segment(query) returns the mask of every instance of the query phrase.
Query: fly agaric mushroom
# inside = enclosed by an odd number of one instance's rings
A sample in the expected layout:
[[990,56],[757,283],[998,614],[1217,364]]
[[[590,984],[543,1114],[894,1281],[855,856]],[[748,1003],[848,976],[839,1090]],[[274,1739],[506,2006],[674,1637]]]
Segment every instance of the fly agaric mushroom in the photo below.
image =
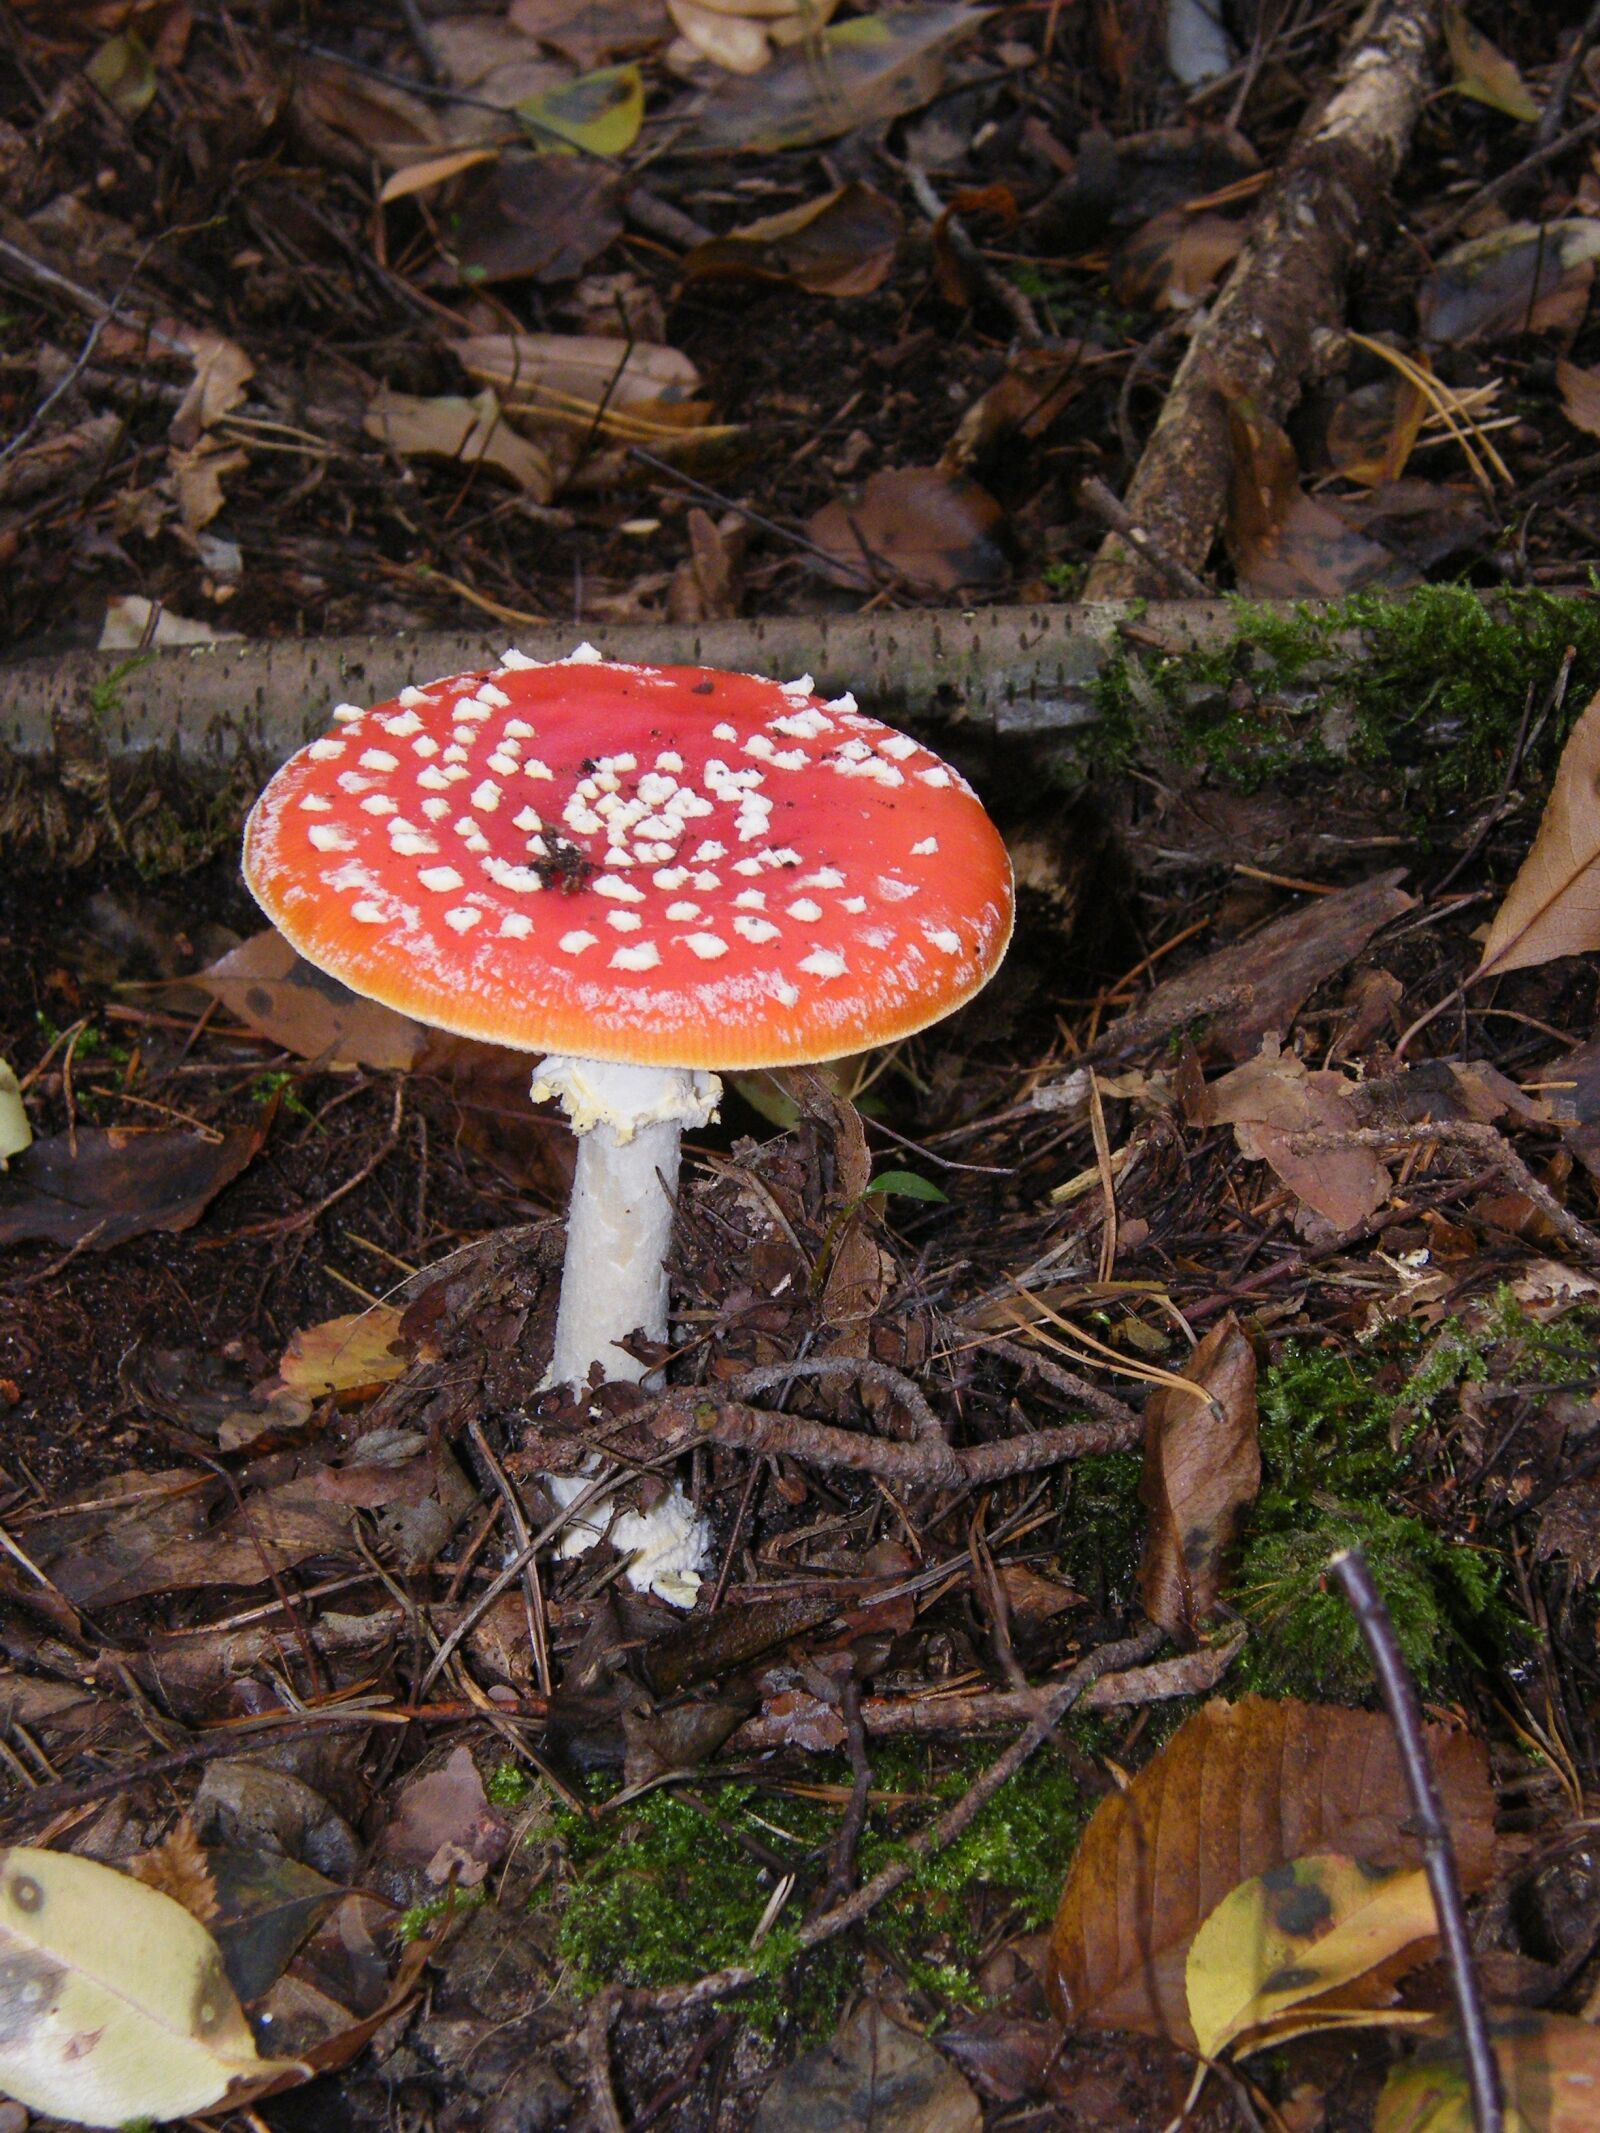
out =
[[[372,709],[337,706],[332,731],[297,753],[266,786],[245,831],[244,877],[267,913],[303,958],[361,994],[442,1030],[542,1054],[532,1094],[558,1098],[580,1138],[549,1384],[585,1387],[596,1362],[607,1379],[640,1382],[647,1368],[618,1344],[636,1332],[660,1342],[668,1332],[667,1261],[682,1127],[708,1121],[721,1091],[713,1070],[822,1062],[911,1035],[963,1004],[993,975],[1012,930],[1011,872],[1003,843],[966,781],[918,742],[860,713],[851,697],[819,701],[809,676],[789,684],[708,670],[610,664],[588,646],[545,666],[509,651],[500,669],[445,678]],[[607,1534],[630,1561],[631,1582],[689,1605],[705,1545],[700,1521],[677,1486],[653,1509],[568,1533],[573,1552]],[[557,1501],[569,1504],[587,1482],[550,1476]]]

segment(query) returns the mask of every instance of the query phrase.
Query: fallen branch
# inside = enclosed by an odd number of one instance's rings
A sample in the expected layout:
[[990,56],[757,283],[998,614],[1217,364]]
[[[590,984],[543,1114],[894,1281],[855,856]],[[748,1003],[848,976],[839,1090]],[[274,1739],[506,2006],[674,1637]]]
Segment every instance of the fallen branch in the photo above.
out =
[[[1430,53],[1439,29],[1442,0],[1373,0],[1348,41],[1330,97],[1307,114],[1285,164],[1263,202],[1242,252],[1207,318],[1197,327],[1123,502],[1153,548],[1190,570],[1202,571],[1224,513],[1232,468],[1229,405],[1248,402],[1257,418],[1282,421],[1309,382],[1331,369],[1342,351],[1344,288],[1381,218],[1430,83]],[[1084,590],[1090,600],[1157,595],[1168,589],[1159,574],[1113,534],[1103,543]]]

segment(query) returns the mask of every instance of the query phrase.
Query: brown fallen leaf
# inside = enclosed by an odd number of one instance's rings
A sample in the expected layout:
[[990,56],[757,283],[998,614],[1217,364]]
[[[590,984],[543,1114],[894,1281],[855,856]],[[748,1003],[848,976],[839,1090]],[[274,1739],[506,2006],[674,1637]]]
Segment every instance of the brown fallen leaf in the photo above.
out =
[[454,394],[425,398],[379,389],[364,419],[365,432],[402,456],[443,459],[468,467],[481,463],[507,476],[536,502],[549,503],[559,486],[548,454],[510,425],[493,390],[487,387],[471,399]]
[[617,173],[603,165],[562,153],[535,154],[520,150],[503,154],[464,185],[451,226],[448,257],[423,271],[422,281],[438,285],[495,283],[532,279],[544,285],[573,280],[622,232]]
[[1190,214],[1176,207],[1152,218],[1124,242],[1114,257],[1111,270],[1113,292],[1118,302],[1156,312],[1189,310],[1202,300],[1236,258],[1244,243],[1245,222],[1212,212]]
[[978,2098],[960,2071],[930,2042],[892,2020],[875,2000],[866,1999],[848,2016],[834,2037],[784,2068],[763,2097],[751,2133],[892,2133],[979,2133],[984,2118]]
[[1330,466],[1346,480],[1373,489],[1399,480],[1415,446],[1429,405],[1420,387],[1410,378],[1392,375],[1356,389],[1339,401],[1328,424],[1327,447]]
[[[1061,2015],[1075,2024],[1161,2033],[1192,2050],[1184,1977],[1188,1947],[1202,1922],[1240,1882],[1311,1853],[1336,1850],[1381,1868],[1417,1865],[1421,1852],[1408,1827],[1410,1801],[1391,1726],[1382,1714],[1252,1697],[1233,1705],[1217,1699],[1195,1713],[1127,1789],[1103,1801],[1088,1825],[1066,1884],[1052,1934],[1051,1994]],[[1493,1872],[1494,1805],[1483,1744],[1464,1732],[1428,1727],[1429,1747],[1465,1891],[1481,1888]]]
[[1472,983],[1487,976],[1600,949],[1600,697],[1597,693],[1574,726],[1562,754],[1534,843],[1494,918]]
[[951,474],[968,472],[977,460],[1007,438],[1018,435],[1031,442],[1042,438],[1086,380],[1081,343],[1067,342],[1056,348],[1018,350],[1000,378],[967,409],[940,458],[940,469]]
[[1307,996],[1352,961],[1380,928],[1412,908],[1414,899],[1400,887],[1405,869],[1394,869],[1284,913],[1248,938],[1208,955],[1180,975],[1160,983],[1133,1013],[1141,1025],[1178,1027],[1196,1011],[1195,1003],[1213,1000],[1243,986],[1249,990],[1237,1007],[1224,1007],[1208,1019],[1203,1043],[1240,1062],[1254,1054],[1269,1031],[1284,1037]]
[[185,1812],[160,1844],[136,1855],[129,1861],[127,1871],[137,1880],[173,1898],[204,1925],[216,1919],[219,1905],[216,1883],[191,1819]]
[[332,1065],[358,1065],[380,1070],[407,1070],[414,1066],[430,1034],[424,1027],[374,1002],[365,1000],[301,959],[275,928],[268,928],[245,941],[199,974],[196,980],[242,1022],[298,1056]]
[[667,40],[672,29],[662,0],[513,0],[506,19],[518,29],[564,55],[583,69],[592,69],[609,60],[648,49]]
[[1005,558],[991,537],[1002,516],[996,500],[973,480],[931,468],[886,469],[869,477],[858,502],[833,501],[814,514],[806,529],[811,541],[839,561],[838,581],[857,587],[886,580],[922,593],[950,593],[961,587],[995,584],[1005,575]]
[[1581,323],[1600,250],[1600,226],[1576,217],[1544,224],[1514,223],[1458,246],[1438,260],[1417,294],[1419,322],[1424,338],[1435,346],[1454,346],[1482,338],[1546,330]]
[[1302,1138],[1350,1129],[1357,1123],[1351,1104],[1359,1085],[1332,1070],[1308,1071],[1295,1053],[1282,1053],[1269,1037],[1255,1060],[1247,1061],[1204,1091],[1196,1111],[1200,1123],[1233,1125],[1239,1149],[1248,1159],[1264,1161],[1302,1202],[1342,1234],[1370,1218],[1384,1202],[1393,1186],[1389,1173],[1371,1148],[1302,1148]]
[[1294,447],[1282,428],[1242,402],[1230,402],[1228,417],[1234,457],[1225,532],[1240,591],[1255,597],[1335,597],[1370,585],[1412,583],[1416,574],[1398,558],[1341,518],[1327,503],[1302,491]]
[[350,1397],[376,1388],[403,1375],[408,1360],[400,1330],[405,1307],[379,1304],[359,1313],[343,1315],[293,1334],[280,1362],[279,1377],[289,1389],[314,1402],[333,1394]]
[[1556,368],[1556,378],[1564,415],[1577,428],[1591,435],[1600,436],[1600,372],[1583,368],[1565,359],[1559,359]]
[[477,1887],[511,1843],[511,1828],[491,1805],[470,1749],[458,1745],[442,1764],[411,1779],[400,1792],[391,1818],[379,1838],[374,1861],[375,1877],[398,1897],[402,1891],[412,1891],[410,1898],[451,1885]]
[[812,294],[841,298],[869,294],[880,287],[892,271],[903,232],[903,219],[897,205],[869,184],[854,180],[819,199],[756,221],[689,251],[681,268],[687,280],[747,278],[786,283]]
[[1193,1646],[1219,1595],[1225,1558],[1245,1512],[1259,1490],[1261,1472],[1254,1354],[1235,1316],[1230,1311],[1199,1344],[1180,1373],[1208,1397],[1186,1395],[1173,1386],[1157,1385],[1148,1398],[1141,1499],[1150,1513],[1139,1574],[1141,1598],[1147,1614],[1183,1644]]
[[1559,1486],[1541,1508],[1534,1556],[1541,1561],[1557,1558],[1567,1561],[1576,1580],[1581,1584],[1593,1584],[1600,1576],[1600,1480],[1584,1478]]
[[157,1129],[93,1128],[35,1141],[0,1174],[0,1246],[33,1241],[103,1251],[152,1230],[183,1231],[198,1221],[214,1197],[247,1167],[264,1142],[266,1121],[212,1135],[186,1127]]

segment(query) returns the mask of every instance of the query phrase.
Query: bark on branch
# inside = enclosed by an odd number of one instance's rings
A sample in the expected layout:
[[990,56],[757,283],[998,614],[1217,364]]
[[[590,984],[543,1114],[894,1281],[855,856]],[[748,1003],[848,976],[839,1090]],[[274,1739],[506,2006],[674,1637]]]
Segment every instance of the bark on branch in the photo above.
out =
[[[1339,355],[1345,287],[1380,220],[1430,83],[1430,54],[1439,30],[1442,0],[1372,0],[1347,43],[1330,95],[1309,113],[1222,291],[1194,335],[1124,500],[1130,518],[1162,553],[1188,569],[1202,570],[1225,512],[1232,460],[1228,416],[1229,402],[1249,401],[1257,414],[1281,422],[1308,381],[1332,368]],[[1084,592],[1093,600],[1160,595],[1170,589],[1158,573],[1114,533],[1103,543]]]

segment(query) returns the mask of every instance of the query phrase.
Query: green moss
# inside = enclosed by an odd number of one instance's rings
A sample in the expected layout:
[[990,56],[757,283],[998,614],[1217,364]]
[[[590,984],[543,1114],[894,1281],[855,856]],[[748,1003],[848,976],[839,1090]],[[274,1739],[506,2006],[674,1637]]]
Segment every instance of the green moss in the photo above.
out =
[[[842,1944],[801,1955],[794,1930],[822,1879],[843,1805],[767,1793],[742,1779],[697,1787],[703,1810],[665,1788],[597,1820],[560,1810],[555,1822],[566,1853],[567,1879],[559,1894],[559,1951],[582,1987],[617,1978],[644,1985],[676,1984],[729,1964],[751,1964],[769,1979],[751,1990],[745,2011],[763,2029],[826,2030],[859,1973],[859,1952]],[[1045,1753],[995,1798],[953,1847],[918,1866],[910,1882],[874,1914],[874,1934],[912,1982],[942,2004],[962,2004],[979,1998],[974,1975],[1002,1912],[1014,1927],[1036,1927],[1049,1919],[1088,1806],[1062,1757]],[[875,1790],[906,1803],[873,1806],[859,1848],[858,1871],[864,1879],[904,1852],[908,1837],[965,1792],[993,1749],[973,1748],[956,1757],[895,1746],[873,1752]],[[753,1955],[750,1944],[780,1872],[752,1853],[777,1854],[798,1883],[776,1926]],[[818,1783],[849,1784],[843,1762],[829,1761],[814,1772]]]
[[396,1934],[403,1946],[427,1936],[434,1924],[449,1911],[454,1917],[479,1908],[488,1900],[486,1888],[451,1889],[436,1897],[414,1904],[402,1912],[395,1924]]
[[1575,653],[1563,710],[1545,722],[1526,749],[1518,781],[1533,795],[1546,783],[1571,724],[1600,682],[1600,603],[1533,592],[1508,592],[1487,600],[1464,588],[1426,587],[1402,597],[1360,593],[1322,609],[1275,610],[1236,601],[1236,632],[1224,645],[1146,661],[1130,652],[1108,661],[1095,687],[1100,720],[1091,745],[1099,768],[1119,774],[1153,751],[1192,770],[1208,767],[1225,782],[1250,790],[1274,781],[1309,781],[1346,760],[1392,789],[1425,841],[1428,826],[1499,791],[1532,686],[1537,706],[1556,679],[1569,645]]
[[497,1764],[485,1783],[486,1794],[491,1803],[498,1808],[514,1811],[522,1807],[532,1789],[532,1781],[518,1764],[507,1757]]
[[1470,1320],[1450,1320],[1426,1341],[1412,1324],[1386,1328],[1376,1340],[1349,1349],[1290,1342],[1265,1374],[1260,1391],[1263,1485],[1233,1589],[1255,1633],[1242,1662],[1243,1685],[1313,1696],[1357,1697],[1372,1687],[1371,1664],[1350,1610],[1324,1577],[1328,1558],[1340,1548],[1362,1547],[1392,1617],[1403,1654],[1423,1689],[1437,1689],[1525,1630],[1503,1595],[1500,1558],[1410,1514],[1416,1445],[1438,1409],[1468,1382],[1526,1391],[1587,1375],[1592,1368],[1596,1314],[1576,1311],[1549,1323],[1531,1320],[1504,1289]]

